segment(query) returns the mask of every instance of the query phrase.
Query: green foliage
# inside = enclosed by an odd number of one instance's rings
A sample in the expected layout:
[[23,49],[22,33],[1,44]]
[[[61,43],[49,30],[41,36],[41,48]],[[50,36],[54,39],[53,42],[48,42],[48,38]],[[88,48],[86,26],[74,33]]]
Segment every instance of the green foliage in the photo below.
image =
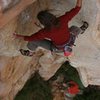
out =
[[23,88],[16,96],[14,100],[53,100],[51,92],[51,88],[48,84],[48,83],[43,80],[37,72],[34,76],[35,77],[33,77],[29,80],[28,81]]
[[68,63],[70,62],[65,62],[59,69],[56,73],[50,80],[55,80],[57,77],[58,76],[61,74],[63,74],[65,78],[66,83],[67,82],[71,80],[75,81],[78,85],[79,85],[80,89],[84,89],[84,87],[81,81],[77,70]]
[[94,88],[89,87],[85,88],[82,83],[80,79],[79,75],[77,71],[74,67],[70,66],[69,62],[65,62],[59,69],[51,79],[47,82],[42,79],[38,73],[34,73],[36,74],[30,79],[29,79],[23,88],[16,96],[14,100],[53,100],[52,94],[51,92],[51,88],[48,83],[48,82],[52,80],[52,81],[57,79],[58,76],[62,74],[64,75],[64,81],[66,82],[70,82],[68,81],[72,80],[79,84],[80,89],[84,90],[83,91],[83,94],[81,95],[76,95],[73,100],[100,100],[100,90],[97,89],[93,87]]

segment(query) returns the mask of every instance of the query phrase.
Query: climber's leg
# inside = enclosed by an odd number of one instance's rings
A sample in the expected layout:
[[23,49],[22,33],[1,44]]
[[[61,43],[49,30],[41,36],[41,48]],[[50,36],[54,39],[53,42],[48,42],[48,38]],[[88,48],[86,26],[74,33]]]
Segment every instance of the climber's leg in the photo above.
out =
[[85,21],[83,21],[83,25],[80,27],[75,26],[71,26],[69,29],[71,34],[77,36],[80,34],[83,34],[88,27],[90,25]]
[[29,49],[33,51],[35,51],[37,47],[42,47],[46,49],[51,50],[51,44],[52,42],[48,40],[42,40],[40,41],[33,41],[28,43],[27,45],[28,49]]
[[52,42],[48,40],[43,40],[39,41],[33,41],[28,43],[27,46],[29,50],[26,50],[20,49],[21,54],[25,56],[33,56],[34,52],[35,51],[38,46],[39,48],[39,46],[49,50],[51,50],[51,46]]
[[77,36],[83,32],[80,28],[81,27],[74,26],[72,26],[69,28],[70,32],[71,36],[70,34],[70,39],[68,43],[68,46],[73,46],[75,42]]
[[52,45],[53,45],[51,41],[47,40],[43,40],[39,41],[33,41],[28,43],[27,46],[29,50],[26,50],[20,49],[21,54],[25,56],[34,56],[32,55],[36,52],[33,51],[35,51],[37,47],[42,47],[48,50],[52,51],[52,47],[53,49]]
[[90,25],[85,21],[83,21],[83,25],[81,27],[73,26],[72,26],[69,28],[71,36],[70,37],[69,46],[70,46],[74,45],[76,38],[79,34],[83,34],[88,27]]
[[77,36],[83,32],[80,27],[75,26],[71,26],[69,29],[71,34],[75,36]]

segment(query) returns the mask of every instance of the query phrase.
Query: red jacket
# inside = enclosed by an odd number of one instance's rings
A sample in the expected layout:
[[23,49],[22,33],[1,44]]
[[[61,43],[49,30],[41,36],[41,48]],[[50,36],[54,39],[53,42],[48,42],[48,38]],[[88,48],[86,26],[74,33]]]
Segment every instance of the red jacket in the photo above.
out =
[[73,81],[70,81],[72,82],[68,82],[74,86],[68,87],[68,91],[67,89],[68,93],[72,94],[76,94],[79,93],[80,89],[79,91],[79,87],[78,84]]
[[45,29],[43,29],[36,33],[31,35],[32,36],[24,36],[24,40],[27,41],[44,40],[42,39],[48,38],[52,40],[50,41],[52,41],[54,45],[61,45],[65,44],[69,41],[70,35],[70,33],[68,27],[68,23],[79,11],[80,9],[81,8],[77,6],[71,10],[70,11],[65,13],[65,14],[60,17],[59,17],[61,25],[60,28],[56,28],[54,27],[49,31],[48,31]]

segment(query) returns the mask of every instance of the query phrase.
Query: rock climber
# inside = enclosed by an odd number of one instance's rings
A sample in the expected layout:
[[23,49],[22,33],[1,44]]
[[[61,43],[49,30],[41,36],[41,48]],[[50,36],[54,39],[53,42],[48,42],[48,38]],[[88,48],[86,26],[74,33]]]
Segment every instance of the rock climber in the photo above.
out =
[[85,21],[84,21],[82,26],[81,27],[73,26],[70,28],[68,28],[68,24],[75,15],[77,15],[81,8],[82,4],[82,0],[77,0],[77,2],[75,8],[72,9],[68,12],[67,12],[63,15],[57,18],[53,14],[49,13],[50,12],[46,10],[44,11],[40,11],[37,16],[37,17],[40,22],[44,27],[44,28],[40,30],[34,34],[33,34],[30,36],[25,36],[14,33],[14,36],[17,38],[23,39],[24,41],[28,41],[28,45],[27,46],[29,50],[26,50],[20,49],[20,51],[23,55],[28,56],[32,56],[32,52],[30,51],[35,51],[38,46],[40,46],[47,49],[56,52],[54,51],[59,51],[64,52],[65,57],[66,56],[69,56],[72,52],[72,47],[74,44],[76,38],[78,34],[83,33],[84,33],[84,32],[88,27],[88,23]]
[[71,98],[77,95],[78,94],[82,94],[82,90],[80,90],[78,84],[76,82],[72,81],[65,83],[63,83],[62,87],[63,85],[63,92],[65,97],[70,97]]

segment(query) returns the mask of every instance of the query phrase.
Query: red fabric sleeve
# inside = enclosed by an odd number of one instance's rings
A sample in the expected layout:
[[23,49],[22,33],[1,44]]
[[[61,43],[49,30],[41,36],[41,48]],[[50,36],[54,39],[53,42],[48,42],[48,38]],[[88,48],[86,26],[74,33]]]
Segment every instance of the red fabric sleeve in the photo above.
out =
[[77,6],[74,8],[68,12],[67,11],[68,20],[71,20],[80,10],[82,8]]
[[63,19],[68,22],[69,21],[80,11],[81,7],[76,6],[76,7],[72,9],[68,12],[64,13],[66,14],[62,16]]
[[24,40],[27,41],[40,40],[42,40],[46,38],[48,34],[45,30],[46,29],[43,29],[37,32],[38,33],[33,34],[30,36],[24,36]]

